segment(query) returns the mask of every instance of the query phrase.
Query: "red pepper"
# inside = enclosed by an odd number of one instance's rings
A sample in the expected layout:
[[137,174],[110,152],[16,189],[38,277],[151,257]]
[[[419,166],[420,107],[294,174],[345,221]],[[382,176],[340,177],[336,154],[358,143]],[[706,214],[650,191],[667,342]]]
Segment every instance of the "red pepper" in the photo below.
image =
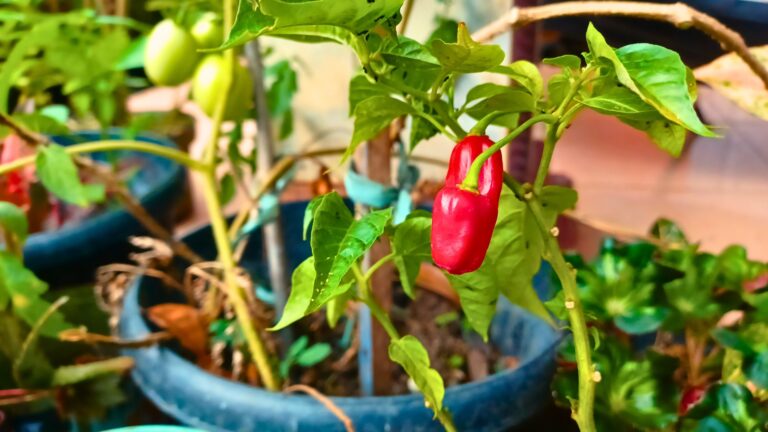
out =
[[484,163],[479,175],[477,192],[460,188],[470,166],[477,156],[494,143],[486,136],[471,135],[459,142],[452,151],[444,187],[436,195],[433,213],[433,222],[431,235],[433,260],[440,267],[452,274],[461,274],[477,270],[481,265],[486,255],[498,215],[499,199],[503,182],[503,164],[500,152],[495,153]]

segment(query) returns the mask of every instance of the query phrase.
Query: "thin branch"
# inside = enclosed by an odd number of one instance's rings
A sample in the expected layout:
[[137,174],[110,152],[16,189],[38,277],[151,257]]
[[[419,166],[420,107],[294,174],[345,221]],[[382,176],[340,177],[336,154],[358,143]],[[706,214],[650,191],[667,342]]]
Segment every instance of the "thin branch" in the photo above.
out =
[[140,339],[128,340],[113,336],[91,333],[84,328],[76,328],[67,330],[60,332],[58,336],[59,340],[67,342],[78,342],[90,344],[108,345],[123,348],[145,348],[174,338],[166,331],[151,333]]
[[336,406],[332,400],[315,389],[306,385],[299,384],[287,387],[284,391],[287,393],[298,392],[304,392],[319,402],[324,406],[343,423],[347,432],[354,432],[355,430],[352,420],[337,406]]
[[152,236],[157,238],[169,245],[175,254],[183,258],[192,263],[202,262],[204,260],[184,243],[178,240],[150,214],[122,183],[112,171],[98,165],[89,159],[81,157],[75,157],[75,161],[81,168],[90,173],[106,184],[108,190],[112,192],[115,198],[124,206],[125,210],[138,220],[147,230]]
[[535,22],[553,18],[579,16],[620,16],[667,22],[681,29],[695,28],[706,34],[719,43],[723,51],[736,53],[768,87],[768,69],[750,51],[741,35],[726,26],[718,20],[683,3],[663,4],[645,2],[617,1],[580,1],[576,2],[567,2],[531,7],[514,7],[505,15],[474,33],[472,38],[480,42],[487,42],[515,27],[521,27]]

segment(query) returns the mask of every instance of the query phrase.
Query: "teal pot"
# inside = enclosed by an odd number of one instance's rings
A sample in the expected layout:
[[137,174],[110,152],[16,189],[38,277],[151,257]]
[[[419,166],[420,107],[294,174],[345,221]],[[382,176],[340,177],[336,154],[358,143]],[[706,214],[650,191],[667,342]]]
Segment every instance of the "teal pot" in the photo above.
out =
[[[151,401],[182,424],[210,431],[257,431],[261,432],[294,431],[344,431],[344,427],[335,416],[314,399],[303,395],[276,393],[215,376],[199,368],[167,346],[154,347],[125,351],[137,361],[131,377]],[[508,303],[502,304],[492,326],[491,340],[504,354],[516,356],[520,362],[517,368],[498,373],[483,380],[447,388],[444,404],[451,410],[459,430],[476,432],[508,430],[521,423],[551,402],[549,386],[555,366],[555,348],[560,338],[559,334],[546,323]],[[438,431],[442,429],[425,406],[421,394],[397,396],[367,397],[332,397],[333,402],[350,417],[357,431]],[[126,294],[120,326],[120,337],[127,339],[140,339],[152,330],[142,316],[142,309],[157,304],[177,300],[179,295],[167,290],[148,277],[137,280]],[[301,239],[303,215],[307,202],[284,204],[281,211],[288,261],[293,268],[309,255],[309,245]],[[263,258],[261,233],[256,232],[244,255],[243,265],[255,278],[266,273]],[[204,257],[214,258],[215,252],[209,228],[204,228],[185,238],[189,245]]]
[[[54,286],[89,282],[93,280],[95,270],[100,266],[117,262],[126,262],[131,249],[127,237],[147,234],[146,230],[135,218],[122,208],[116,208],[103,211],[76,224],[66,225],[57,231],[36,233],[30,236],[24,249],[25,264],[40,278]],[[128,183],[129,189],[147,211],[162,224],[168,227],[172,225],[177,205],[187,189],[186,171],[178,164],[157,156],[131,151],[115,151],[107,153],[93,153],[91,158],[102,161],[128,158],[140,167]],[[119,129],[113,129],[105,137],[101,132],[89,131],[78,132],[71,135],[52,137],[55,142],[64,145],[108,139],[123,139],[126,133]],[[173,142],[163,137],[149,133],[141,133],[134,139],[169,147],[176,147]]]

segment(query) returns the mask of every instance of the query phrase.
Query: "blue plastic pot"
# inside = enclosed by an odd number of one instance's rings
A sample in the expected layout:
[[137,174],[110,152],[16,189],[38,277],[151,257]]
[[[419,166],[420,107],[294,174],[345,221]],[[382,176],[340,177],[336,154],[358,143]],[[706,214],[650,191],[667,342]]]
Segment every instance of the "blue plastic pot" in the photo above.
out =
[[[146,231],[140,223],[124,209],[118,208],[100,213],[77,224],[51,232],[38,233],[30,236],[24,249],[25,264],[40,278],[53,285],[81,283],[92,281],[95,270],[100,266],[116,262],[125,262],[131,249],[127,237],[138,235],[145,235]],[[178,164],[157,156],[131,151],[117,151],[106,153],[95,153],[90,156],[97,160],[114,160],[110,158],[130,158],[137,161],[141,167],[128,183],[131,191],[149,213],[165,226],[171,226],[177,205],[187,187],[185,170]],[[67,145],[104,139],[122,139],[125,135],[120,129],[113,129],[104,137],[100,132],[86,131],[67,136],[52,137],[57,144]],[[148,133],[141,133],[135,139],[175,148],[174,142],[160,136]]]
[[[162,410],[186,425],[210,431],[343,431],[344,427],[337,418],[315,400],[307,396],[272,392],[212,375],[186,360],[169,348],[156,346],[149,348],[126,351],[137,361],[131,376],[148,398]],[[491,339],[503,353],[517,357],[520,362],[517,368],[493,375],[484,380],[448,388],[444,402],[452,412],[459,430],[476,432],[508,430],[534,414],[551,400],[549,386],[554,369],[555,349],[560,335],[545,322],[506,302],[500,308],[491,330]],[[333,402],[350,417],[358,431],[438,431],[442,429],[425,406],[421,394],[399,396],[373,397],[333,397]],[[127,339],[141,338],[151,332],[141,313],[142,308],[174,299],[174,293],[146,278],[138,280],[126,295],[120,326],[120,336]],[[301,225],[306,202],[283,205],[281,213],[290,265],[294,267],[309,255],[309,246],[301,240]],[[256,233],[245,253],[244,267],[254,275],[264,274],[260,233]],[[188,237],[188,244],[204,256],[212,256],[214,252],[209,230],[204,228]]]

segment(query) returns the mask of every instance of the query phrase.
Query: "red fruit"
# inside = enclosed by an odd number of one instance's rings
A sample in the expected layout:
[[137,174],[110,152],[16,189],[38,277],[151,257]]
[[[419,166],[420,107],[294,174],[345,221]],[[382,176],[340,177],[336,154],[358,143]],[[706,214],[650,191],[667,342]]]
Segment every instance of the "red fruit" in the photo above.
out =
[[433,211],[432,242],[432,258],[437,265],[452,274],[461,274],[477,270],[482,264],[488,249],[498,214],[498,207],[503,179],[503,167],[501,155],[498,151],[485,162],[479,175],[477,192],[465,190],[460,187],[472,163],[478,155],[494,143],[486,136],[469,136],[457,144],[453,149],[444,187],[437,194]]
[[684,390],[678,409],[678,414],[682,416],[686,415],[691,408],[699,403],[705,396],[707,391],[707,387],[692,387]]

